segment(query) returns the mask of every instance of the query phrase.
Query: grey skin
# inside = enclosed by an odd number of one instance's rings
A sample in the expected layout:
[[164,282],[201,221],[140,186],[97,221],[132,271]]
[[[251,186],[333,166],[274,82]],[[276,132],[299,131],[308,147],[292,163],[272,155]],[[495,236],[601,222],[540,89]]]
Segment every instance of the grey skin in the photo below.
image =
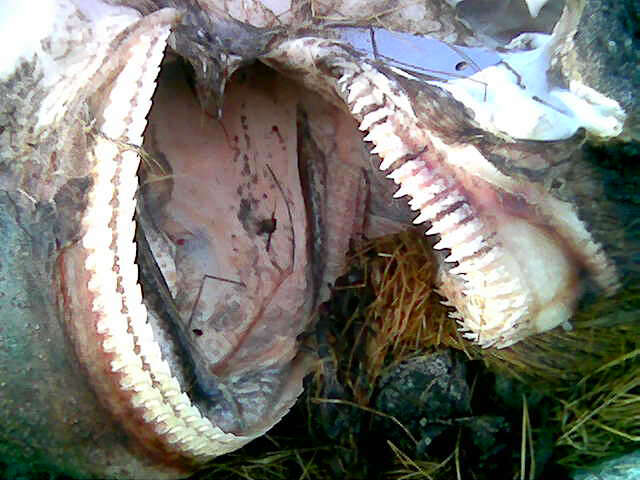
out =
[[[93,77],[94,85],[85,85],[76,102],[69,103],[67,120],[45,137],[36,132],[33,118],[40,91],[30,63],[16,65],[15,74],[0,82],[0,145],[2,154],[0,162],[0,459],[8,465],[6,475],[11,478],[36,471],[61,472],[79,478],[178,478],[186,476],[199,466],[186,464],[168,465],[132,439],[103,406],[87,379],[86,371],[78,361],[63,322],[64,315],[60,292],[62,279],[58,265],[61,252],[78,241],[78,217],[86,206],[86,191],[89,185],[88,167],[85,157],[91,138],[88,128],[93,120],[83,106],[101,80]],[[223,16],[216,18],[197,2],[139,2],[141,12],[147,14],[162,7],[175,6],[183,13],[181,26],[173,40],[175,49],[193,64],[196,82],[211,83],[216,101],[214,111],[218,112],[226,80],[234,68],[261,55],[282,31],[278,28],[256,29]],[[562,68],[571,73],[579,71],[590,76],[589,83],[618,99],[630,113],[624,136],[637,138],[637,98],[631,93],[638,90],[638,76],[630,73],[639,63],[588,40],[604,31],[597,28],[601,2],[589,1],[582,19],[585,31],[575,42],[586,42],[563,59]],[[633,9],[632,3],[620,3],[611,9],[615,13],[615,44],[638,55],[637,40],[626,28],[622,19]],[[448,6],[443,5],[443,17],[460,32],[460,38],[474,38],[466,24],[457,24]],[[621,68],[601,68],[585,60],[593,51],[603,60],[619,62]],[[619,246],[616,257],[623,261],[629,253]],[[114,66],[107,60],[102,68],[106,76]],[[391,216],[396,220],[406,214],[406,207],[396,207],[403,213]],[[581,191],[574,192],[565,184],[569,197],[579,196]],[[210,66],[206,75],[201,66],[208,62]],[[392,191],[390,185],[374,195]],[[580,176],[570,172],[566,177],[571,180]],[[53,175],[63,165],[63,175]],[[593,215],[598,219],[596,203]]]

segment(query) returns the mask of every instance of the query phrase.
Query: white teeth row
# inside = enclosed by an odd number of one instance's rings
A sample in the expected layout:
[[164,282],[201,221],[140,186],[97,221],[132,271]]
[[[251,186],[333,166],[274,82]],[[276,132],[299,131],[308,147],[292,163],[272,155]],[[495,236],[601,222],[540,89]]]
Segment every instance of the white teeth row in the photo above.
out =
[[[476,218],[465,197],[450,179],[431,168],[418,158],[406,161],[387,176],[400,186],[394,197],[410,196],[409,207],[419,212],[413,223],[432,222],[427,234],[440,234],[440,241],[435,245],[436,249],[450,249],[451,253],[444,261],[459,263],[447,273],[461,279],[463,291],[448,303],[458,309],[449,315],[458,322],[465,337],[473,340],[486,347],[497,344],[504,346],[517,340],[520,331],[517,327],[526,323],[529,298],[525,295],[520,281],[509,274],[501,264],[503,254],[499,247],[489,243],[483,222]],[[402,125],[407,132],[413,113],[409,98],[391,87],[391,83],[383,74],[363,67],[363,71],[349,76],[349,85],[345,82],[342,89],[354,115],[361,118],[360,130],[369,132],[363,140],[374,143],[375,148],[371,151],[383,158],[379,169],[386,170],[398,160],[417,154],[396,133],[396,125]],[[362,114],[367,109],[370,113]]]
[[[97,332],[105,336],[101,349],[113,355],[111,370],[120,374],[119,388],[131,392],[131,405],[143,409],[142,416],[167,443],[183,454],[205,460],[235,449],[249,439],[226,434],[201,415],[181,388],[162,355],[147,319],[147,312],[143,302],[135,256],[135,195],[138,185],[136,174],[139,162],[137,153],[130,151],[121,152],[114,142],[98,137],[94,152],[97,163],[94,169],[94,181],[84,222],[87,231],[82,240],[83,246],[90,251],[85,266],[91,274],[88,286],[95,296],[93,310],[98,315]],[[141,145],[148,112],[167,38],[170,32],[168,26],[157,26],[151,35],[141,36],[139,44],[131,49],[131,58],[119,76],[115,79],[101,129],[106,136],[128,144]],[[117,193],[117,208],[111,206],[115,186]],[[108,225],[113,218],[114,231]],[[127,314],[122,313],[122,307],[126,307]],[[118,284],[123,292],[117,293]]]

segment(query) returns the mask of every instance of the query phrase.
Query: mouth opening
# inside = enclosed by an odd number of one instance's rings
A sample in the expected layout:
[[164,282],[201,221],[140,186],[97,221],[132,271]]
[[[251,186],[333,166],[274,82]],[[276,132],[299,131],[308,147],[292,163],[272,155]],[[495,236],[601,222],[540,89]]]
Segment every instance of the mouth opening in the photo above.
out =
[[[298,231],[307,219],[302,217],[306,200],[296,170],[289,167],[296,164],[295,110],[272,72],[256,66],[237,73],[226,90],[224,115],[221,119],[204,110],[187,63],[172,53],[167,53],[161,70],[145,135],[137,209],[137,256],[142,290],[150,321],[173,374],[198,409],[226,432],[241,435],[260,434],[282,416],[298,395],[302,360],[297,358],[296,336],[304,331],[311,303],[306,299],[293,300],[311,279],[296,257],[306,255],[307,239]],[[288,295],[290,306],[278,304]],[[297,277],[300,282],[295,289],[290,281]]]

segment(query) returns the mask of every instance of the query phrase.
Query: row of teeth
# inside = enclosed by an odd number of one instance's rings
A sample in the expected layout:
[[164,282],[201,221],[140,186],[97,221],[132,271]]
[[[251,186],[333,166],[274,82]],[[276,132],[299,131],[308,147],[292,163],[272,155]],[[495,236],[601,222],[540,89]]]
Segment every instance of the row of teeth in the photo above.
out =
[[[451,177],[439,173],[428,161],[427,152],[416,155],[415,149],[396,134],[396,125],[410,126],[415,117],[408,97],[390,86],[390,79],[366,64],[356,69],[347,70],[338,83],[338,87],[355,117],[361,119],[360,130],[369,132],[363,140],[374,143],[375,148],[371,151],[382,158],[380,169],[385,171],[399,161],[404,162],[387,176],[400,186],[394,197],[410,196],[409,206],[419,213],[414,224],[430,222],[432,227],[425,233],[429,235],[439,234],[440,238],[434,249],[450,249],[451,253],[444,261],[458,264],[447,272],[459,279],[463,290],[458,299],[442,302],[459,310],[450,314],[459,324],[464,336],[486,347],[494,345],[505,346],[512,343],[522,334],[517,332],[527,324],[529,299],[519,279],[512,276],[501,263],[503,253],[500,247],[491,243],[484,223],[475,216],[464,195]],[[404,127],[403,132],[413,130]]]
[[[172,450],[203,460],[234,450],[243,439],[225,433],[203,417],[183,391],[164,360],[147,319],[147,312],[143,302],[135,261],[136,247],[134,242],[135,226],[134,216],[139,158],[135,151],[121,151],[115,142],[98,137],[94,152],[97,162],[93,172],[95,181],[89,196],[89,203],[84,222],[87,233],[82,238],[83,246],[90,252],[85,265],[88,271],[93,273],[88,287],[94,294],[93,311],[100,316],[96,328],[103,337],[102,347],[105,353],[112,355],[111,371],[119,375],[121,389],[130,393],[131,405],[142,413],[144,419]],[[167,26],[157,27],[153,35],[143,36],[132,52],[132,57],[115,81],[102,130],[104,136],[140,146],[147,120],[137,112],[148,112],[167,38],[170,32]],[[135,113],[130,111],[135,104]]]

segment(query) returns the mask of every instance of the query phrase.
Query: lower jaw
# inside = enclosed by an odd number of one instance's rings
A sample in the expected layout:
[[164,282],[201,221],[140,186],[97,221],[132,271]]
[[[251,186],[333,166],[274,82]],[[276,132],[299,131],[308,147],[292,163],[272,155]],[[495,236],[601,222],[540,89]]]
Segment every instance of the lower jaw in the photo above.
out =
[[[161,228],[161,232],[148,230],[146,236],[170,242],[170,249],[187,251],[199,238],[184,236],[194,215],[202,225],[216,224],[206,241],[216,262],[190,278],[185,268],[208,262],[198,257],[165,258],[164,280],[168,282],[183,324],[176,325],[166,321],[167,310],[148,311],[150,296],[146,285],[138,286],[140,250],[135,254],[131,219],[136,208],[125,203],[135,195],[130,185],[116,189],[109,204],[114,215],[110,221],[98,205],[85,218],[85,238],[64,251],[59,260],[62,306],[69,335],[99,399],[149,456],[169,465],[194,466],[236,449],[265,432],[285,414],[300,394],[309,359],[306,354],[297,354],[297,336],[307,329],[314,305],[319,301],[314,268],[306,257],[313,250],[303,218],[310,218],[297,169],[298,159],[274,159],[271,154],[296,155],[296,100],[284,84],[269,92],[247,94],[241,86],[231,85],[221,125],[202,111],[193,112],[191,128],[217,129],[217,137],[198,141],[226,144],[222,147],[211,146],[209,154],[226,174],[235,169],[237,175],[226,183],[205,169],[199,177],[197,163],[169,164],[169,172],[152,171],[158,163],[144,155],[141,173],[148,198],[162,198],[162,181],[154,182],[154,174],[170,173],[169,198],[182,200],[196,180],[215,185],[208,206],[189,205],[175,211],[171,205],[145,201],[147,216],[138,223]],[[265,309],[242,327],[249,330],[248,339],[267,322],[257,316],[270,316],[285,338],[280,344],[275,343],[275,360],[267,347],[251,353],[236,346],[216,350],[215,345],[225,341],[225,335],[201,335],[220,299],[207,301],[202,293],[202,272],[214,279],[217,298],[241,293],[241,307]],[[102,189],[135,176],[135,151],[97,135],[95,175],[89,202],[106,193]],[[334,237],[327,239],[333,248],[323,261],[322,278],[338,273],[352,232],[344,223],[344,217],[357,216],[354,211],[332,212],[330,221],[341,227]],[[248,412],[256,398],[243,401],[233,397],[248,386],[241,382],[226,388],[224,383],[234,384],[234,376],[250,378],[250,371],[265,371],[273,385],[270,399],[255,412]],[[243,152],[258,151],[269,159],[260,167],[239,157],[240,149],[228,148],[240,136],[241,142],[262,141],[262,145],[242,145]],[[275,283],[298,291],[281,293],[271,287],[273,297],[258,303],[254,297],[268,294],[260,275],[283,276]],[[256,200],[245,218],[241,219],[242,194]],[[283,105],[257,107],[255,102],[262,103],[272,95],[285,100]],[[260,134],[243,132],[253,121],[267,129]],[[261,225],[272,218],[278,221],[274,232],[260,231]],[[158,113],[151,113],[151,128],[147,128],[145,146],[152,149],[153,117]],[[263,271],[244,262],[258,248],[257,260]],[[288,320],[274,318],[274,307],[296,317]],[[348,188],[344,199],[332,200],[336,209],[353,197]],[[202,377],[213,379],[218,393],[209,392]],[[112,166],[105,166],[104,153],[114,147]],[[274,124],[255,118],[256,111],[267,112]],[[272,340],[259,336],[253,341],[267,344]],[[101,180],[110,167],[113,177]],[[227,237],[214,239],[216,232],[224,232]],[[191,352],[191,362],[179,355]],[[280,109],[280,120],[276,121],[274,109]],[[194,195],[193,200],[201,203],[204,198]],[[265,333],[273,338],[277,329]],[[179,139],[182,134],[168,131]],[[251,237],[243,244],[241,236]]]

